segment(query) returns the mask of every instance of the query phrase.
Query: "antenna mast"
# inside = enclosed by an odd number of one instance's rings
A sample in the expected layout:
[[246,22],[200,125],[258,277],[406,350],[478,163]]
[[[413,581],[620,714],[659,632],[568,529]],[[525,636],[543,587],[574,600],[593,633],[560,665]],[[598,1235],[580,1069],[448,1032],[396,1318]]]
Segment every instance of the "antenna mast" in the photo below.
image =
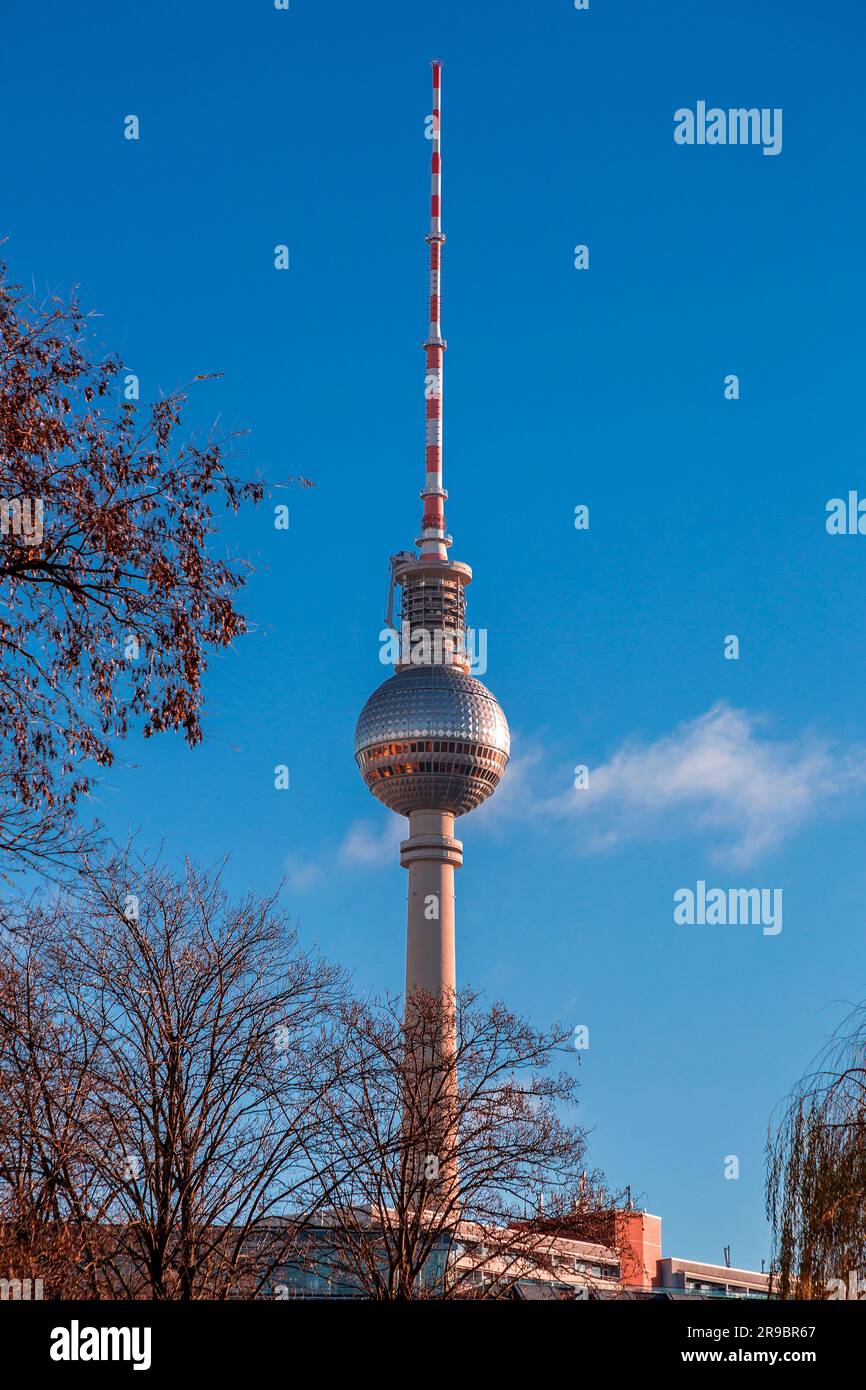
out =
[[445,239],[442,229],[441,85],[441,61],[433,60],[433,86],[430,229],[426,239],[429,246],[430,276],[429,331],[424,347],[426,356],[425,396],[426,400],[425,471],[425,487],[421,495],[423,502],[422,533],[417,542],[422,557],[447,560],[447,548],[452,541],[445,531],[444,501],[447,495],[443,485],[442,456],[443,421],[443,362],[446,343],[441,333],[441,252]]

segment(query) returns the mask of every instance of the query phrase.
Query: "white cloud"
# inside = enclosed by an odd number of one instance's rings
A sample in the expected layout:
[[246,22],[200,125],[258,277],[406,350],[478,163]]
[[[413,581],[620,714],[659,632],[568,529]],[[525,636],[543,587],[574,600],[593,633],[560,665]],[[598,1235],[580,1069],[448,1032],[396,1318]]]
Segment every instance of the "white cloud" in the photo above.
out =
[[396,851],[400,842],[408,833],[406,819],[384,812],[380,815],[370,819],[358,819],[351,824],[338,847],[336,855],[327,860],[307,860],[293,855],[286,862],[286,873],[290,886],[299,893],[321,886],[336,868],[343,869],[350,867],[388,867],[396,863]]
[[352,823],[341,844],[339,851],[339,861],[344,864],[371,866],[390,866],[394,861],[395,851],[401,840],[406,838],[408,834],[406,819],[384,811],[375,821],[357,820]]
[[305,861],[293,856],[287,863],[287,875],[290,886],[297,891],[304,891],[317,885],[324,877],[324,871],[321,865],[313,861]]
[[742,864],[778,847],[831,802],[859,791],[866,783],[866,759],[862,747],[839,752],[831,743],[810,734],[790,743],[761,736],[762,721],[754,715],[719,702],[706,713],[651,743],[628,742],[603,765],[590,768],[590,789],[574,790],[532,804],[532,813],[543,818],[575,819],[581,827],[581,848],[587,852],[600,851],[630,839],[671,837],[696,829],[716,835],[715,853]]
[[[501,787],[470,818],[465,827],[507,835],[517,821],[533,820],[547,831],[558,822],[569,829],[577,853],[601,853],[633,840],[676,840],[698,832],[708,839],[710,856],[742,866],[778,848],[819,815],[830,812],[866,787],[866,747],[840,748],[810,732],[791,742],[767,737],[764,721],[753,713],[721,703],[653,741],[628,741],[601,765],[590,764],[590,788],[581,792],[572,787],[572,766],[552,774],[551,755],[538,738],[517,740]],[[396,864],[399,842],[409,834],[406,819],[383,811],[350,824],[328,869],[387,868]],[[291,859],[288,868],[290,882],[299,892],[320,885],[327,876],[321,863]],[[555,775],[568,789],[552,797],[546,794]]]

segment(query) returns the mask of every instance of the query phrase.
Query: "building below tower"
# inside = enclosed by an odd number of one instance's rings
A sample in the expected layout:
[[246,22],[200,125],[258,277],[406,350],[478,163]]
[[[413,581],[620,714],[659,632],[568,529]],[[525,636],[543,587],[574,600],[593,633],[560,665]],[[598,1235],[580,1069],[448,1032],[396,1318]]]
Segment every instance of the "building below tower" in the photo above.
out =
[[[528,1261],[517,1273],[512,1265],[502,1297],[533,1300],[649,1300],[766,1299],[772,1296],[768,1273],[662,1255],[662,1218],[640,1211],[618,1211],[610,1213],[614,1243],[610,1245],[559,1235],[551,1238],[544,1263]],[[331,1247],[333,1235],[325,1217],[319,1226],[307,1231],[303,1241],[304,1255],[278,1271],[261,1296],[277,1299],[363,1299],[365,1295],[346,1272],[337,1270]],[[468,1273],[459,1298],[470,1298],[492,1293],[503,1278],[502,1259],[490,1247],[483,1227],[465,1222],[450,1243],[443,1242],[431,1257],[424,1283],[432,1295],[449,1259]],[[515,1242],[519,1249],[520,1230],[533,1223],[514,1223]],[[496,1250],[501,1252],[501,1233],[497,1233]],[[368,1223],[375,1225],[373,1214],[366,1213]]]

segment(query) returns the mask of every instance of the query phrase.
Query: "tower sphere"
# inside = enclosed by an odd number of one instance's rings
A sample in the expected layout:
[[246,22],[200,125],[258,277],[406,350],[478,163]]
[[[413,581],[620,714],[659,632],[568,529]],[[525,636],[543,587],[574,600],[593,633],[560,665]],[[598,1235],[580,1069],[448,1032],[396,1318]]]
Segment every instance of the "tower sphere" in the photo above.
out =
[[357,722],[355,734],[355,758],[369,790],[392,811],[404,815],[423,810],[446,812],[458,816],[474,809],[496,789],[510,755],[510,736],[507,721],[498,701],[481,682],[451,665],[420,665],[405,668],[385,681],[369,698]]

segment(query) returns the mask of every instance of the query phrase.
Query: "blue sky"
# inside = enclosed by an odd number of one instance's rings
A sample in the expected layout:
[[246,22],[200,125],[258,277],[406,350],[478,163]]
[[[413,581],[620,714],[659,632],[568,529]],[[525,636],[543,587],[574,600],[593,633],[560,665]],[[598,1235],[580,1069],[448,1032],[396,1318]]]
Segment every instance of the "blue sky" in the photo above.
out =
[[[533,1016],[589,1026],[580,1093],[595,1160],[663,1217],[665,1253],[757,1266],[766,1252],[762,1152],[768,1116],[839,1018],[841,1001],[866,995],[864,538],[827,535],[826,501],[866,486],[864,463],[864,19],[856,0],[735,0],[723,7],[593,0],[587,13],[570,4],[293,0],[287,13],[266,2],[35,7],[8,0],[0,110],[4,135],[3,226],[13,275],[45,292],[78,286],[102,341],[120,352],[147,399],[208,370],[225,375],[196,389],[190,421],[251,431],[237,446],[237,468],[275,482],[303,473],[317,488],[275,492],[269,505],[226,526],[221,542],[256,564],[244,601],[254,632],[210,666],[205,746],[189,752],[178,739],[130,740],[98,790],[98,809],[111,831],[209,862],[230,851],[230,886],[269,891],[287,874],[286,906],[364,990],[402,987],[405,883],[395,852],[401,824],[369,798],[351,758],[354,718],[384,672],[377,658],[388,556],[417,535],[422,467],[429,57],[444,60],[446,469],[454,557],[474,566],[470,619],[490,633],[487,677],[513,727],[514,765],[490,808],[460,823],[466,862],[458,880],[459,975]],[[769,159],[758,148],[675,145],[674,111],[697,104],[783,108],[783,152]],[[675,925],[672,894],[697,883],[783,889],[784,929]],[[575,764],[590,765],[590,792],[571,789]],[[272,505],[290,505],[290,532],[274,530]],[[289,764],[290,791],[273,790],[274,764]],[[590,245],[590,271],[573,269],[575,244]],[[290,246],[290,271],[272,268],[276,243]],[[140,141],[123,140],[127,114],[140,116]],[[590,530],[573,528],[576,504],[590,505]],[[725,635],[739,635],[740,660],[723,659]],[[740,376],[740,400],[723,399],[727,374]],[[740,1158],[740,1180],[724,1179],[725,1156]]]

